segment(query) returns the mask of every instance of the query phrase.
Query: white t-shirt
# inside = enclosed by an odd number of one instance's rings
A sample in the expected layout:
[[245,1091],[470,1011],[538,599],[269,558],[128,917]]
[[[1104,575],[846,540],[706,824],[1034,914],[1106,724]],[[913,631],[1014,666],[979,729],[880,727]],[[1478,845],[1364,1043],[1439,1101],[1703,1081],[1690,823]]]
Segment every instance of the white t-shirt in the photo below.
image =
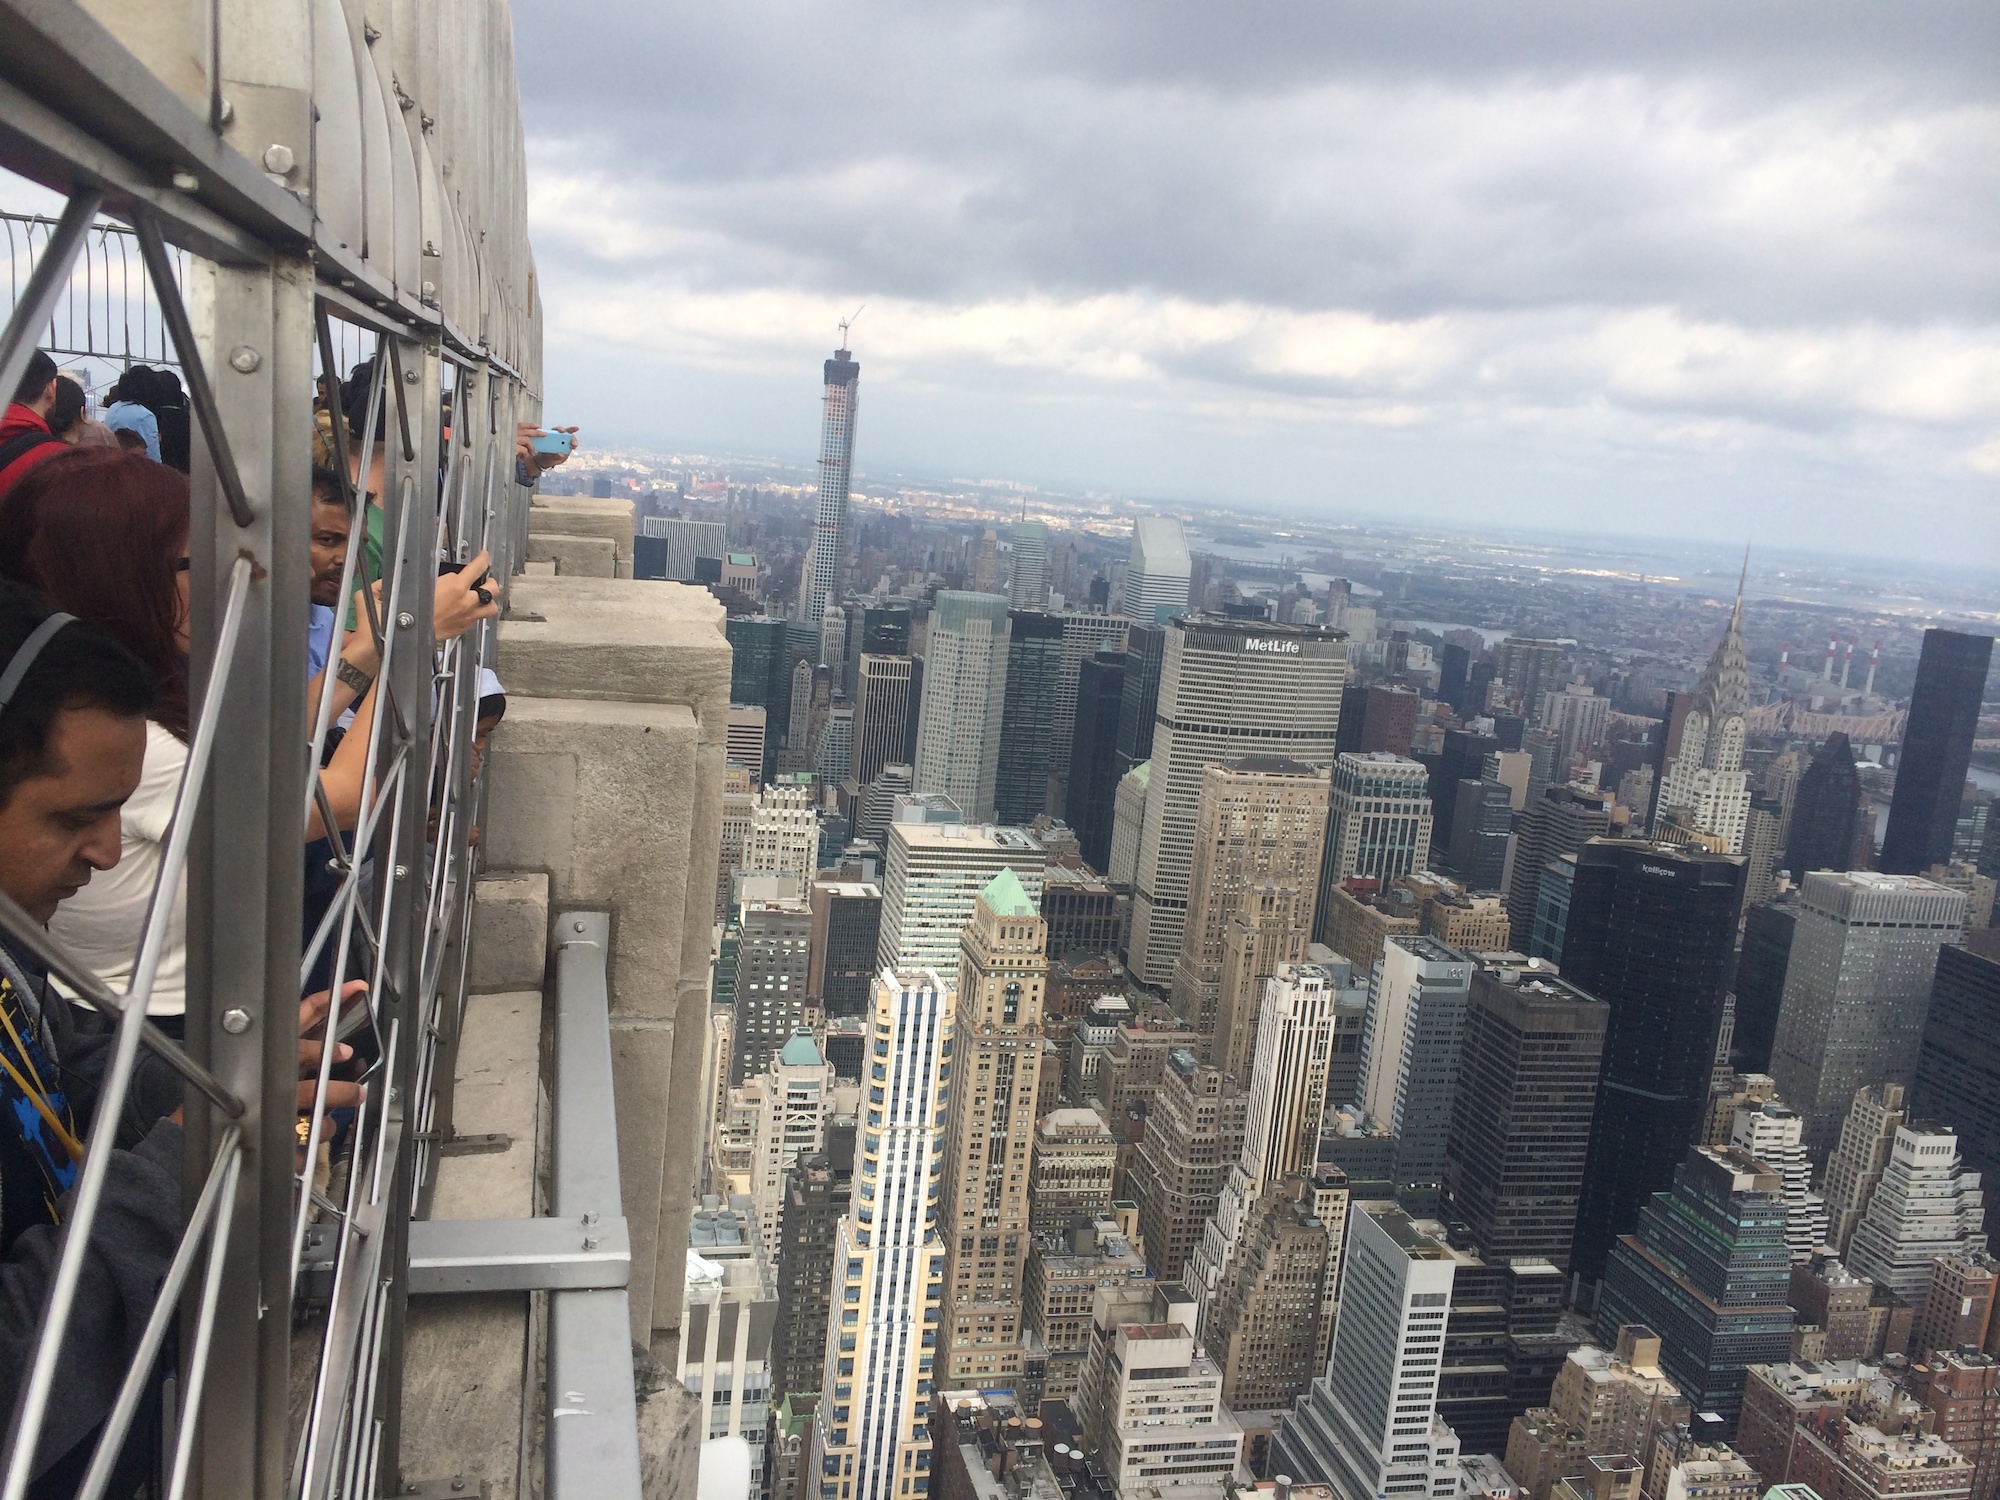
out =
[[[49,925],[50,932],[118,994],[129,986],[189,748],[169,731],[148,720],[146,749],[140,785],[121,810],[122,855],[112,869],[93,872],[90,883],[60,906]],[[148,1007],[150,1016],[177,1016],[185,1013],[186,955],[186,878],[183,870]],[[56,989],[73,999],[75,994],[58,980]]]

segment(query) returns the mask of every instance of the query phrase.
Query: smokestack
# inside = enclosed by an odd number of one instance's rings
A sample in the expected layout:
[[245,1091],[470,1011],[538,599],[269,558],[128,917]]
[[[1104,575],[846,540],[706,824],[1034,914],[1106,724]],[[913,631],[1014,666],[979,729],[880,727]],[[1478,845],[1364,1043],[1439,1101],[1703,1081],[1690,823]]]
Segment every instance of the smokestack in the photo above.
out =
[[1822,681],[1831,681],[1837,645],[1837,636],[1830,636],[1824,665],[1822,673]]
[[1872,697],[1879,659],[1880,645],[1879,640],[1872,648],[1864,690],[1866,696]]
[[1779,665],[1781,675],[1787,667],[1789,662],[1789,644],[1787,641],[1781,649],[1781,655]]
[[1851,636],[1847,645],[1841,673],[1840,686],[1843,691],[1847,689],[1850,675],[1855,643]]

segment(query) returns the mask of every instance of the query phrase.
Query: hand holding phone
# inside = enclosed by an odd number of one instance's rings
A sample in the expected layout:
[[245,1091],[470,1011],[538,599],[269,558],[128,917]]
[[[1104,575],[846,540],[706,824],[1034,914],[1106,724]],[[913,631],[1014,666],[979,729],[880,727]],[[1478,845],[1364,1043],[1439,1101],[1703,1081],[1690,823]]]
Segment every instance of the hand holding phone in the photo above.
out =
[[531,446],[536,453],[560,457],[566,457],[573,451],[574,437],[571,432],[560,430],[550,430],[531,439]]

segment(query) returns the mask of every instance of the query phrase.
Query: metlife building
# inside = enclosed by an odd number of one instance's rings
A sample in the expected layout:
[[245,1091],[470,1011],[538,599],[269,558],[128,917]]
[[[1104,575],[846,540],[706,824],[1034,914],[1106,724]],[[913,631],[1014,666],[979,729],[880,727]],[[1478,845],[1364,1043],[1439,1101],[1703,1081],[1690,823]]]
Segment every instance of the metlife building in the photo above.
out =
[[1167,623],[1145,815],[1140,836],[1128,965],[1144,983],[1165,988],[1171,983],[1185,925],[1194,836],[1204,767],[1251,755],[1281,756],[1325,768],[1334,762],[1342,690],[1348,673],[1348,650],[1344,631],[1324,626],[1282,625],[1196,614]]

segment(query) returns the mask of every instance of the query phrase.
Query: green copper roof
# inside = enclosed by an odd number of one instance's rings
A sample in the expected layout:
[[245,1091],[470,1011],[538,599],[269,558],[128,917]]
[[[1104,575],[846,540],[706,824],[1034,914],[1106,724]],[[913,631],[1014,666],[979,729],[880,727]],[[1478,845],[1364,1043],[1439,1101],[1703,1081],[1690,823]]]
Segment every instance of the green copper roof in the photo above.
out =
[[1002,868],[983,890],[980,896],[997,916],[1033,916],[1037,914],[1035,906],[1016,874],[1011,868]]
[[786,1066],[818,1066],[823,1061],[809,1032],[798,1031],[784,1045],[779,1054],[780,1064]]

